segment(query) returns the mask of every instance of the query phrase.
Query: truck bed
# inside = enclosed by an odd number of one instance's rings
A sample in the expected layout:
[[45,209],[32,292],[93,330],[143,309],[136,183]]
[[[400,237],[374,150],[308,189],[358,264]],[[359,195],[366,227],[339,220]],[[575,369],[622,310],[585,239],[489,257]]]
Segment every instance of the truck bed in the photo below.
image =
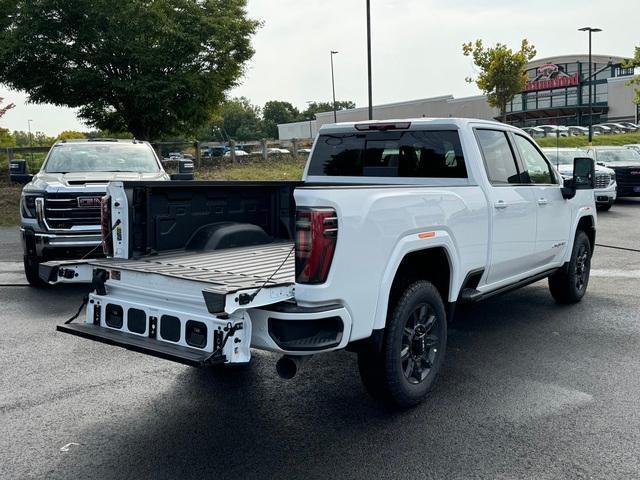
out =
[[114,258],[110,259],[98,259],[90,262],[92,265],[112,270],[124,270],[156,274],[165,276],[206,283],[210,290],[223,294],[233,293],[245,289],[258,288],[266,283],[269,287],[292,284],[295,280],[294,246],[293,242],[278,242],[272,244],[211,251],[196,252],[192,251],[169,252],[127,260]]

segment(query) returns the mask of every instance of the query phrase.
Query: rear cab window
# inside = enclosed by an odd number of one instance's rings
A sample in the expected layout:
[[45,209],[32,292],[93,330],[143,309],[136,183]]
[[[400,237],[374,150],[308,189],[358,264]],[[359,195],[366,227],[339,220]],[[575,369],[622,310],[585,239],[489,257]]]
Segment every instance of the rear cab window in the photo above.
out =
[[486,173],[491,184],[495,186],[524,183],[521,178],[521,174],[518,169],[515,156],[505,131],[488,129],[476,129],[476,134],[485,164]]
[[464,179],[468,178],[466,166],[458,131],[437,129],[431,130],[389,131],[375,131],[321,134],[316,143],[308,169],[308,176],[407,178],[435,178]]

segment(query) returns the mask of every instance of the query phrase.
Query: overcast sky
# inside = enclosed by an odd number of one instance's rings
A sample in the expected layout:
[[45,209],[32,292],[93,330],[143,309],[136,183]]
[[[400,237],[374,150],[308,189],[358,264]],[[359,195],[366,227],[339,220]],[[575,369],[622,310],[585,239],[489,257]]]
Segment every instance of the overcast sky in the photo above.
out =
[[[464,79],[474,73],[472,61],[461,53],[461,43],[480,38],[487,44],[501,42],[517,49],[522,38],[526,37],[536,46],[539,58],[587,51],[587,34],[576,30],[582,26],[596,26],[605,30],[593,36],[593,53],[631,57],[635,45],[640,46],[638,23],[640,16],[640,0],[597,1],[593,0],[371,0],[374,104],[408,100],[450,94],[459,97],[480,94],[475,85],[467,84]],[[359,107],[367,104],[365,0],[248,0],[248,15],[265,23],[253,40],[256,53],[248,65],[240,86],[229,92],[231,96],[247,96],[254,104],[262,105],[269,100],[287,100],[302,109],[308,100],[327,101],[331,99],[330,50],[340,51],[335,57],[336,97],[340,100],[354,100]],[[65,129],[86,130],[70,109],[49,106],[25,104],[26,96],[0,86],[0,96],[17,104],[0,122],[1,127],[26,131],[28,119],[32,119],[32,129],[54,135]]]

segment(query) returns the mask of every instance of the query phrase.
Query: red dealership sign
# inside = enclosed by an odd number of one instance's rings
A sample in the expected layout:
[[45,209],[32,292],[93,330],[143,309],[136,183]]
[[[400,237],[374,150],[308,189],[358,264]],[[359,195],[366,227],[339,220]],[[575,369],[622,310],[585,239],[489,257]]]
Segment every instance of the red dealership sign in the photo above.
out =
[[536,73],[536,77],[532,80],[527,82],[525,89],[525,91],[533,91],[551,89],[579,85],[579,77],[577,73],[569,75],[563,71],[555,64],[544,64],[537,68]]

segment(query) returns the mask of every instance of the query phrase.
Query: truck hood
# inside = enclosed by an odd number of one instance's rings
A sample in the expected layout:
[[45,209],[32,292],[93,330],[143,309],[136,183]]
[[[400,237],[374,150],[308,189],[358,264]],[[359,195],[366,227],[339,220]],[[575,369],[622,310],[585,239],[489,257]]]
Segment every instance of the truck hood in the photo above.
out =
[[617,162],[605,163],[603,164],[607,166],[605,167],[614,168],[639,168],[640,170],[640,162],[635,161],[631,161],[629,162]]
[[34,176],[31,183],[24,188],[28,190],[45,190],[46,188],[75,187],[86,185],[98,185],[105,184],[111,181],[167,181],[171,179],[168,174],[164,172],[141,173],[137,172],[84,172],[62,173],[54,173],[40,172]]
[[[560,165],[556,168],[560,174],[564,176],[573,176],[573,165]],[[596,173],[606,173],[612,175],[616,172],[610,168],[609,168],[596,164],[595,169]]]

